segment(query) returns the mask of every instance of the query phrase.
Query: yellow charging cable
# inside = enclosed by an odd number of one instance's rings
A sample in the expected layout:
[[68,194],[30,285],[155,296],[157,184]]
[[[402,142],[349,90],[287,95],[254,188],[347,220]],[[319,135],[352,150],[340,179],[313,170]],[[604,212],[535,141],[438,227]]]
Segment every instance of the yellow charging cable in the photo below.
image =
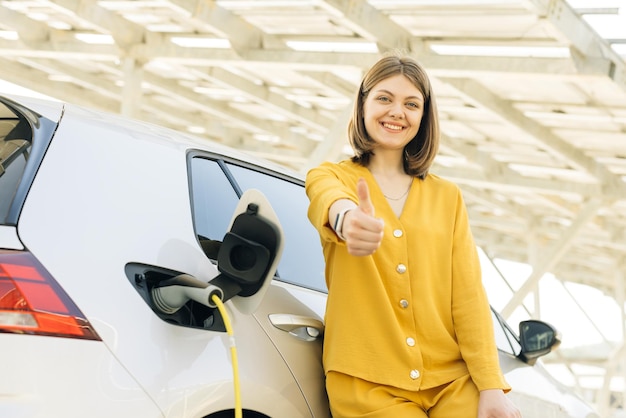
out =
[[235,418],[242,418],[242,410],[241,399],[237,353],[236,348],[233,329],[232,328],[230,320],[224,305],[220,298],[214,293],[212,300],[218,309],[223,319],[227,333],[230,337],[230,343],[232,362],[233,377],[234,385],[235,407]]

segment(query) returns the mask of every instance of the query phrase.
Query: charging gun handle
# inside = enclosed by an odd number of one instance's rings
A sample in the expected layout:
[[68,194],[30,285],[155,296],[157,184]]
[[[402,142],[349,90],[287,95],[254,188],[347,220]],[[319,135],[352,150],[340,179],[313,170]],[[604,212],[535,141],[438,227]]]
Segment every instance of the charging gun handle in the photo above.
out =
[[217,307],[212,299],[213,295],[217,295],[222,300],[224,300],[224,293],[221,288],[210,283],[203,282],[188,274],[182,274],[160,282],[156,287],[152,289],[152,296],[155,306],[164,313],[171,314],[175,313],[191,299],[211,308]]

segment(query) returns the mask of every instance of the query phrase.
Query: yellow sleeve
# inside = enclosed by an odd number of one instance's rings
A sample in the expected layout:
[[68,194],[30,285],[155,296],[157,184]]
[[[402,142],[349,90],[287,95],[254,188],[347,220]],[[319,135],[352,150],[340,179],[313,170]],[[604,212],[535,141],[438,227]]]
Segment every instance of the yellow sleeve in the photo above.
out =
[[305,190],[310,201],[308,212],[309,219],[313,226],[317,229],[322,241],[340,241],[332,229],[331,220],[327,219],[330,207],[336,200],[347,198],[352,200],[358,202],[356,194],[356,181],[354,180],[354,186],[350,188],[350,181],[353,180],[353,175],[346,176],[345,170],[343,170],[336,164],[326,162],[317,167],[310,170],[307,174],[305,182]]
[[461,353],[472,378],[479,390],[492,389],[502,389],[508,392],[511,388],[505,380],[500,368],[497,347],[495,342],[492,315],[487,297],[482,281],[480,262],[474,240],[470,228],[467,211],[462,197],[459,190],[457,201],[457,208],[454,232],[452,262],[452,274],[453,280],[452,299],[453,319]]

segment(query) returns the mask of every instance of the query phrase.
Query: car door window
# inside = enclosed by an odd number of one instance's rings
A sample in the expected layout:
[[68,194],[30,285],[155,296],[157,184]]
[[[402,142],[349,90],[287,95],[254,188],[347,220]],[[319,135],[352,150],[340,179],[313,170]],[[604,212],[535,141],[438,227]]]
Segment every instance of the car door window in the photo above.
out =
[[237,205],[239,197],[217,161],[204,158],[192,158],[190,165],[191,173],[191,185],[193,216],[196,233],[200,238],[218,241],[222,241]]
[[310,223],[307,216],[309,202],[305,192],[303,183],[292,179],[258,171],[237,165],[227,164],[229,170],[232,174],[242,191],[252,188],[260,190],[269,200],[281,223],[285,236],[285,244],[278,268],[278,275],[281,280],[308,288],[325,292],[326,288],[324,276],[324,261],[319,236],[317,232]]

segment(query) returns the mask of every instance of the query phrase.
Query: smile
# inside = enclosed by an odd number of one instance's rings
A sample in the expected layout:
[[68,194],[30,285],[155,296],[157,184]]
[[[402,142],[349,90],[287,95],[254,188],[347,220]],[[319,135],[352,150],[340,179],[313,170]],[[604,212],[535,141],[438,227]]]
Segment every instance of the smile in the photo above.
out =
[[400,131],[405,128],[404,127],[400,125],[391,124],[383,122],[382,125],[384,128],[397,131]]

